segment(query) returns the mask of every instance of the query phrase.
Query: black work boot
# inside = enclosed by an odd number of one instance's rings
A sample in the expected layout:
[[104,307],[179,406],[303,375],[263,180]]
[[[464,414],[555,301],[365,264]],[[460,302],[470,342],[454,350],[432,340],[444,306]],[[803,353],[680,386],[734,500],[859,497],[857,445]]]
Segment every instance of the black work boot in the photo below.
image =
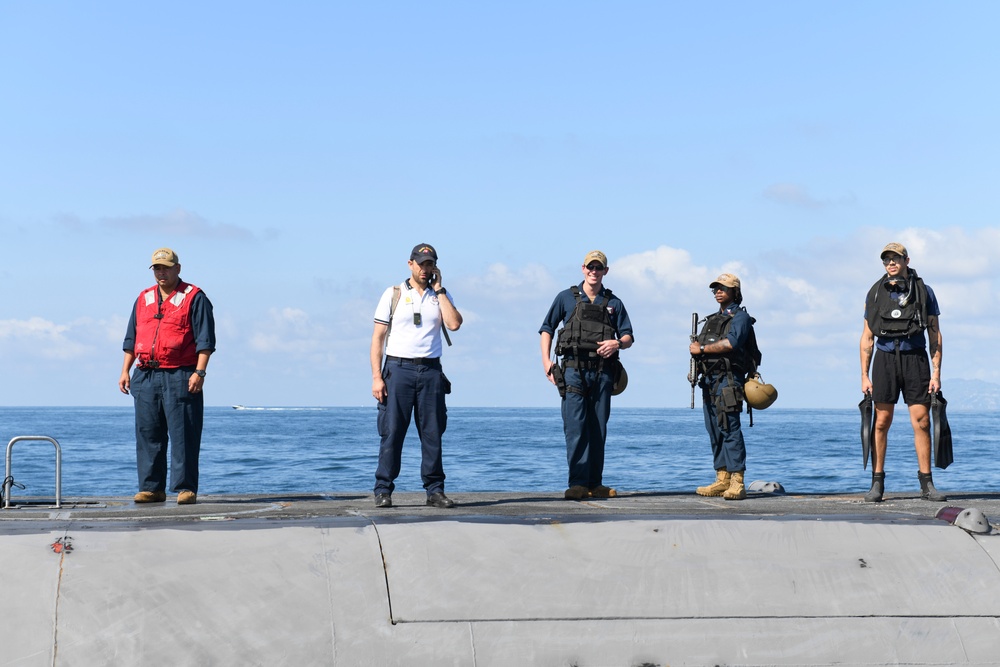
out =
[[932,473],[928,473],[918,472],[918,477],[921,489],[921,499],[932,501],[947,501],[947,496],[937,490],[934,486],[932,479]]
[[864,502],[880,502],[883,500],[885,472],[872,472],[872,485],[870,490],[863,498]]

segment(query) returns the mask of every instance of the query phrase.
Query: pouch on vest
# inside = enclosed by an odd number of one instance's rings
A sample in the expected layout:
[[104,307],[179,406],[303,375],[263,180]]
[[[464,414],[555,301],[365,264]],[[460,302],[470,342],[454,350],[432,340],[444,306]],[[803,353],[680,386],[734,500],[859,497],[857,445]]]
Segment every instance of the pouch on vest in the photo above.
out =
[[722,388],[721,393],[723,412],[739,412],[742,410],[743,392],[742,387],[738,385],[728,385]]
[[912,309],[895,307],[882,314],[880,331],[877,334],[884,337],[904,337],[908,335],[911,326],[912,314]]
[[565,398],[567,388],[564,373],[562,369],[558,364],[554,364],[550,369],[550,373],[561,398]]

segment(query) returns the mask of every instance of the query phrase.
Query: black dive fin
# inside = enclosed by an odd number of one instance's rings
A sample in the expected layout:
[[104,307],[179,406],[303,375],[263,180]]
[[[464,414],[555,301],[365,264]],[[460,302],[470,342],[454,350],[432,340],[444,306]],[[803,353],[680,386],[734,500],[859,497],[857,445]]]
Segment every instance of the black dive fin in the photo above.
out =
[[864,399],[859,403],[859,407],[861,414],[861,440],[863,460],[863,468],[866,469],[870,453],[874,419],[873,399],[870,393],[866,393]]
[[946,411],[947,402],[939,391],[931,396],[931,410],[934,463],[937,468],[946,469],[953,461],[952,433],[947,420]]

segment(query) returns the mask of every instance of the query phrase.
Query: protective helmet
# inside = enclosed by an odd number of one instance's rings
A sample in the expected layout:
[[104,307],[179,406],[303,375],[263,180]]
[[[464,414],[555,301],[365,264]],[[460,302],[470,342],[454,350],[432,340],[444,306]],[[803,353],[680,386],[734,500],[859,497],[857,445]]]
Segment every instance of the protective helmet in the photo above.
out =
[[618,372],[616,375],[612,391],[612,396],[616,396],[622,393],[626,389],[628,382],[628,376],[624,367],[619,364]]
[[745,488],[748,493],[759,493],[780,494],[784,494],[785,490],[781,482],[756,480]]
[[770,406],[776,401],[778,394],[776,388],[769,384],[764,384],[760,375],[758,373],[744,384],[744,392],[747,404],[752,408],[762,410]]
[[972,533],[983,534],[992,532],[992,527],[988,519],[984,513],[977,508],[968,508],[962,510],[955,519],[953,524]]

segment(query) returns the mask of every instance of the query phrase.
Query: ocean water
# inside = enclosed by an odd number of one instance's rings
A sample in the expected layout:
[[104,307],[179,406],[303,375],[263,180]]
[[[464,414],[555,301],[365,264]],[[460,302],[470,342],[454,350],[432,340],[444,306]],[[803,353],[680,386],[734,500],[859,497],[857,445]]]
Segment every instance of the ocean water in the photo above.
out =
[[[202,494],[256,493],[277,494],[371,492],[379,444],[373,408],[207,408],[200,466]],[[559,408],[546,408],[450,408],[444,450],[447,492],[562,492],[568,474]],[[788,493],[832,493],[865,491],[870,483],[870,469],[862,469],[858,410],[803,410],[774,408],[755,412],[753,429],[743,420],[748,450],[747,480],[781,481]],[[44,435],[58,440],[62,451],[62,492],[64,497],[132,495],[136,490],[133,410],[125,407],[38,408],[0,407],[0,439],[5,443],[17,435]],[[622,492],[689,492],[715,478],[700,406],[695,409],[614,409],[609,426],[604,481]],[[1000,492],[1000,469],[994,465],[1000,412],[948,414],[954,437],[955,462],[946,470],[934,469],[935,483],[942,490]],[[53,496],[55,450],[48,442],[18,442],[12,450],[12,477],[27,488],[14,490],[14,496]],[[911,428],[902,404],[890,434],[886,483],[888,491],[913,491],[918,488]],[[419,443],[413,426],[404,446],[402,473],[397,481],[398,491],[420,491]]]

